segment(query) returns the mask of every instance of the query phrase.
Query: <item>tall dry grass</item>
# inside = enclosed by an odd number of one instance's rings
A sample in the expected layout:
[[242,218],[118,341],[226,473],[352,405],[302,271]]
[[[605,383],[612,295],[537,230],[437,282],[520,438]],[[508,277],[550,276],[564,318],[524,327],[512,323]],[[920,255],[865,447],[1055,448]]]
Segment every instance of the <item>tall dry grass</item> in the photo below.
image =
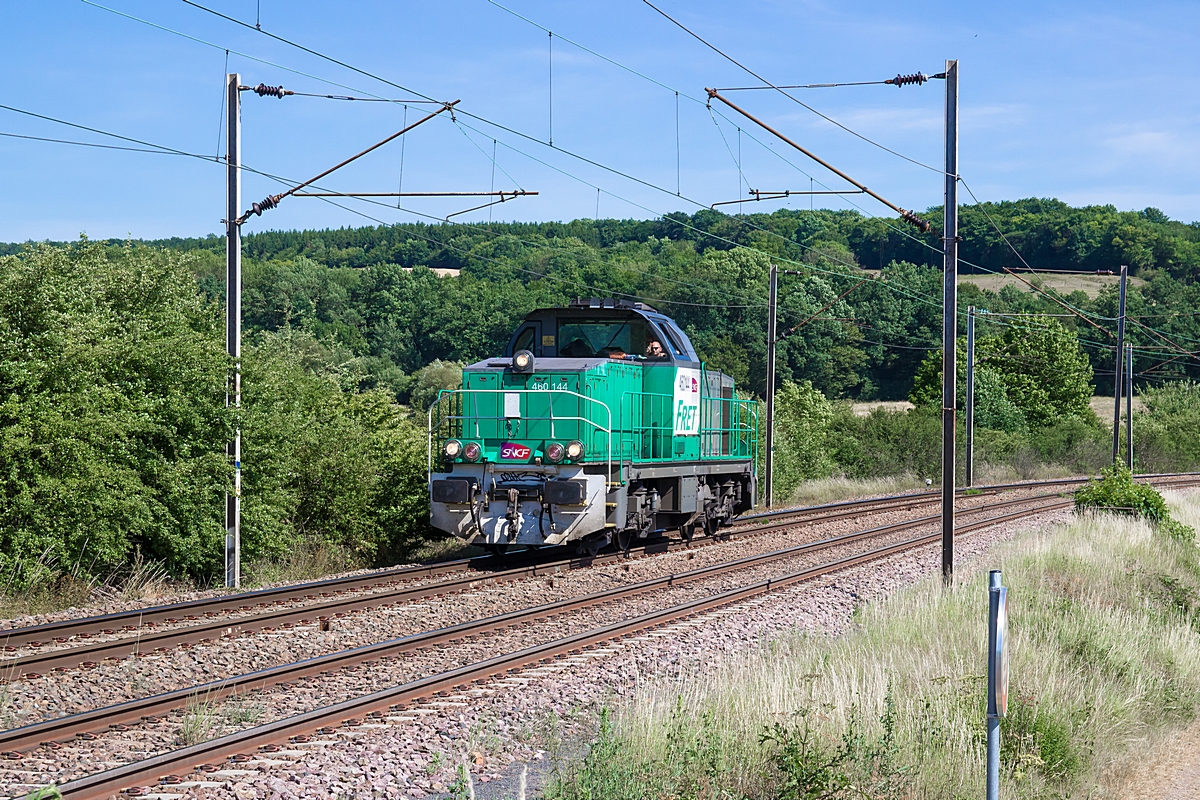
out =
[[[554,792],[559,797],[768,798],[962,798],[983,796],[985,721],[986,574],[981,568],[961,577],[952,591],[931,579],[858,611],[856,629],[841,638],[794,634],[739,658],[708,665],[702,671],[643,687],[630,702],[616,709],[586,763],[566,773]],[[1089,515],[1058,529],[1030,533],[994,552],[987,565],[1001,568],[1010,591],[1011,681],[1009,715],[1004,721],[1002,798],[1120,797],[1124,772],[1165,733],[1189,723],[1200,705],[1200,566],[1195,545],[1173,540],[1140,521]],[[1200,527],[1200,496],[1168,495],[1175,517]],[[764,734],[781,731],[785,739],[763,741]]]
[[86,607],[113,601],[154,600],[191,589],[193,585],[173,580],[161,562],[144,559],[139,553],[123,568],[102,581],[82,574],[77,570],[62,571],[49,564],[41,564],[32,572],[33,578],[27,585],[19,589],[8,586],[0,595],[0,619],[49,613],[66,609]]

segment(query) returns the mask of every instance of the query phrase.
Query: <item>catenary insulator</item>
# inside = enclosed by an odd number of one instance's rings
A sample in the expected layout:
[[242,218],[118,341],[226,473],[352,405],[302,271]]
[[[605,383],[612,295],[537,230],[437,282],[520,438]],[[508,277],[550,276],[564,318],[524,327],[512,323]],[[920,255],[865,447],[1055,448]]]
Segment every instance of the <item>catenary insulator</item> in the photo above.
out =
[[909,84],[922,84],[928,81],[929,77],[919,71],[917,74],[903,75],[898,74],[895,78],[888,79],[883,83],[894,85],[898,87]]
[[279,195],[270,195],[260,202],[253,203],[250,212],[255,215],[261,215],[263,211],[269,210],[277,207],[280,197]]
[[271,96],[281,98],[285,96],[294,94],[294,92],[285,89],[281,86],[268,86],[262,83],[252,89],[258,96]]
[[906,210],[902,210],[900,215],[902,219],[918,228],[923,233],[928,232],[931,228],[931,224],[920,217],[914,212]]

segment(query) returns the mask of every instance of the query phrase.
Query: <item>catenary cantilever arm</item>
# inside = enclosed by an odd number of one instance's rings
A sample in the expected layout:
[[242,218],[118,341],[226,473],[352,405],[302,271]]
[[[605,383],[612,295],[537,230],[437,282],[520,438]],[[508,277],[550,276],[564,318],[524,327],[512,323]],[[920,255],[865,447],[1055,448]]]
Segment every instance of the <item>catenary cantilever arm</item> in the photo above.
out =
[[710,98],[719,100],[732,109],[774,135],[824,167],[898,213],[900,217],[925,233],[932,229],[931,223],[918,216],[915,212],[904,209],[893,203],[820,158],[794,141],[738,106],[720,94],[717,89],[705,88]]
[[235,221],[241,226],[251,215],[260,215],[264,211],[276,207],[280,201],[372,151],[380,147],[458,104],[459,99],[445,104],[440,108],[417,121],[355,155],[280,194],[270,195],[260,202],[254,204]]

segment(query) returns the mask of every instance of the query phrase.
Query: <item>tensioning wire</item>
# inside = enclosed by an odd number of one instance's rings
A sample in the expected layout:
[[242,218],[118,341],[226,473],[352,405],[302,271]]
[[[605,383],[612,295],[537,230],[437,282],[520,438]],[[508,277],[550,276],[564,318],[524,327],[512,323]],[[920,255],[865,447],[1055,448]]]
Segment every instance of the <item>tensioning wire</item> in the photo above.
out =
[[[458,113],[475,119],[485,124],[491,125],[505,131],[545,146],[548,146],[555,150],[582,161],[627,179],[665,193],[670,194],[669,190],[611,167],[605,165],[588,158],[572,152],[560,147],[552,145],[535,137],[500,124],[481,116],[473,114],[462,109],[458,109]],[[129,14],[112,9],[90,0],[82,0],[83,2],[137,22],[148,25],[157,29],[177,35],[195,42],[219,49],[227,49],[220,46],[198,38],[134,16]],[[347,65],[340,61],[331,57],[321,54],[308,48],[264,31],[258,31],[295,47],[318,56],[324,59],[351,69],[359,73],[401,89],[423,97],[428,97],[421,93],[412,90],[360,69]],[[231,49],[230,52],[260,63],[287,71],[296,74],[311,78],[318,81],[353,91],[363,91],[359,89],[315,76],[310,74],[274,63],[269,61],[245,54],[239,52]],[[190,4],[240,25],[247,27],[254,28],[246,23],[240,21],[212,11],[188,0],[183,0]],[[751,247],[721,239],[731,244],[736,247],[748,249],[754,252],[763,252]],[[681,196],[681,198],[695,205],[700,208],[706,208],[704,204],[690,198]],[[631,203],[631,204],[659,217],[664,216],[660,213],[652,210],[640,205]],[[909,294],[894,285],[883,281],[883,284],[896,291],[902,294]],[[791,263],[803,266],[808,266],[816,271],[822,271],[814,265],[805,265],[799,262],[783,259]],[[709,232],[699,230],[691,226],[687,226],[701,235],[712,236]],[[847,262],[843,262],[836,259],[829,259],[849,267],[857,266]],[[565,171],[557,168],[552,168],[561,173],[570,177],[576,177]],[[918,299],[924,302],[932,302],[914,295],[908,295],[914,299]],[[685,93],[681,93],[683,96],[698,102],[704,102],[691,97]],[[758,142],[757,138],[747,132],[747,134],[753,140]],[[823,271],[828,274],[833,275],[838,275],[839,273],[828,271]],[[606,192],[614,197],[624,200],[611,192]],[[764,231],[771,235],[779,236],[773,232]],[[594,185],[577,178],[576,179],[589,185]],[[803,173],[803,171],[793,164],[792,166]],[[376,97],[379,97],[368,92],[363,93]],[[515,149],[506,143],[506,148]],[[535,158],[534,160],[544,164],[541,160]],[[762,230],[756,226],[751,225],[751,227]],[[798,245],[810,249],[814,249],[803,245]],[[772,254],[762,253],[768,257]],[[480,131],[476,131],[483,135],[487,135]],[[782,159],[786,162],[788,159]],[[612,59],[604,59],[610,61]],[[719,239],[722,237],[714,237]]]
[[701,37],[647,0],[643,0],[644,3],[688,34],[730,62],[797,104],[863,141],[922,168],[944,175],[944,171],[909,157],[874,141],[810,106],[758,74]]
[[208,162],[220,162],[220,157],[159,148],[155,145],[145,148],[130,147],[44,137],[4,132],[0,132],[0,136],[19,139],[111,150],[144,153],[160,155],[182,156],[195,158]]
[[456,128],[462,133],[465,138],[491,162],[494,185],[494,171],[498,169],[519,189],[523,189],[522,184],[518,181],[502,167],[499,167],[493,155],[489,155],[484,148],[479,145],[463,128],[457,121],[452,119]]

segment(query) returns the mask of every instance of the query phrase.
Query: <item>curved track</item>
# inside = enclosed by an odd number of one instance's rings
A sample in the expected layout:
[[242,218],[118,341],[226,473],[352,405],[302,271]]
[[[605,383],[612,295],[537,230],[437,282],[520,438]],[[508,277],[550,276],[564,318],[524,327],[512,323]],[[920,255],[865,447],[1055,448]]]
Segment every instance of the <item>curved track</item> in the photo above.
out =
[[[374,659],[390,657],[556,615],[668,587],[676,586],[731,572],[920,527],[937,521],[940,517],[927,517],[855,532],[655,578],[602,591],[506,613],[334,653],[202,685],[192,687],[11,730],[0,732],[0,750],[12,755],[49,742],[60,741],[84,733],[96,733],[117,724],[126,724],[184,707],[195,696],[202,696],[209,702]],[[1036,504],[1033,508],[984,521],[960,530],[973,530],[979,526],[1064,507],[1071,502],[1052,494],[992,504],[965,513],[989,512],[1020,505]]]
[[[814,523],[887,512],[909,510],[940,501],[933,497],[890,497],[852,503],[810,507],[747,518],[760,524],[739,526],[722,531],[719,536],[693,540],[659,539],[625,553],[610,552],[592,556],[562,557],[564,548],[516,561],[519,565],[497,570],[495,558],[461,560],[428,567],[402,568],[381,573],[239,595],[54,623],[9,631],[7,651],[14,652],[22,641],[32,652],[0,660],[0,684],[77,667],[92,667],[106,659],[120,659],[210,642],[225,637],[258,631],[270,631],[337,619],[351,614],[500,583],[598,565],[633,556],[645,556],[783,529],[801,522]],[[121,638],[90,642],[95,636],[117,634],[112,618],[140,620],[140,625],[124,625]],[[404,576],[432,577],[466,573],[434,582],[417,582]],[[51,628],[57,633],[52,646],[42,649],[41,642]],[[305,605],[275,608],[298,599],[312,601]],[[253,607],[239,600],[258,598]],[[184,615],[181,606],[196,612]],[[243,616],[222,616],[241,611]],[[273,599],[269,592],[283,595]]]
[[[740,602],[834,572],[877,561],[940,541],[939,531],[790,572],[782,576],[748,584],[625,620],[487,659],[291,717],[68,782],[57,787],[65,799],[80,800],[108,797],[121,790],[162,781],[166,792],[192,770],[229,757],[244,763],[256,749],[268,753],[291,741],[304,741],[312,733],[331,733],[339,726],[357,727],[366,722],[385,722],[389,714],[403,711],[407,704],[467,691],[471,684],[480,684],[567,656],[574,656],[609,641],[635,635],[727,605]],[[682,581],[695,580],[761,563],[882,535],[934,522],[941,517],[925,518],[876,528],[628,586],[581,598],[521,611],[418,636],[443,637],[470,635],[467,626],[475,625],[474,634],[574,608],[606,602],[633,593],[646,592]],[[1070,506],[1073,501],[1052,495],[982,507],[976,511],[994,511],[997,507],[1033,503],[1032,507],[991,516],[959,527],[955,535],[963,536],[985,527]],[[415,645],[414,637],[361,649],[354,656],[359,663],[385,659],[399,650],[383,650]],[[49,740],[60,739],[70,731],[60,728]]]
[[[738,525],[716,536],[686,542],[672,539],[656,540],[623,553],[565,556],[569,548],[560,548],[499,560],[491,556],[402,568],[115,613],[3,631],[4,650],[12,654],[20,647],[32,651],[0,660],[0,684],[80,667],[89,668],[107,659],[123,659],[174,648],[206,644],[229,636],[328,622],[356,613],[494,584],[608,563],[623,557],[644,556],[789,528],[799,522],[822,522],[939,504],[939,492],[927,492],[765,512],[738,518]],[[980,487],[969,490],[974,496],[988,496],[1003,491],[1078,484],[1087,479],[1060,479]],[[1200,479],[1200,475],[1138,476],[1166,486]],[[105,641],[88,641],[102,635]]]

